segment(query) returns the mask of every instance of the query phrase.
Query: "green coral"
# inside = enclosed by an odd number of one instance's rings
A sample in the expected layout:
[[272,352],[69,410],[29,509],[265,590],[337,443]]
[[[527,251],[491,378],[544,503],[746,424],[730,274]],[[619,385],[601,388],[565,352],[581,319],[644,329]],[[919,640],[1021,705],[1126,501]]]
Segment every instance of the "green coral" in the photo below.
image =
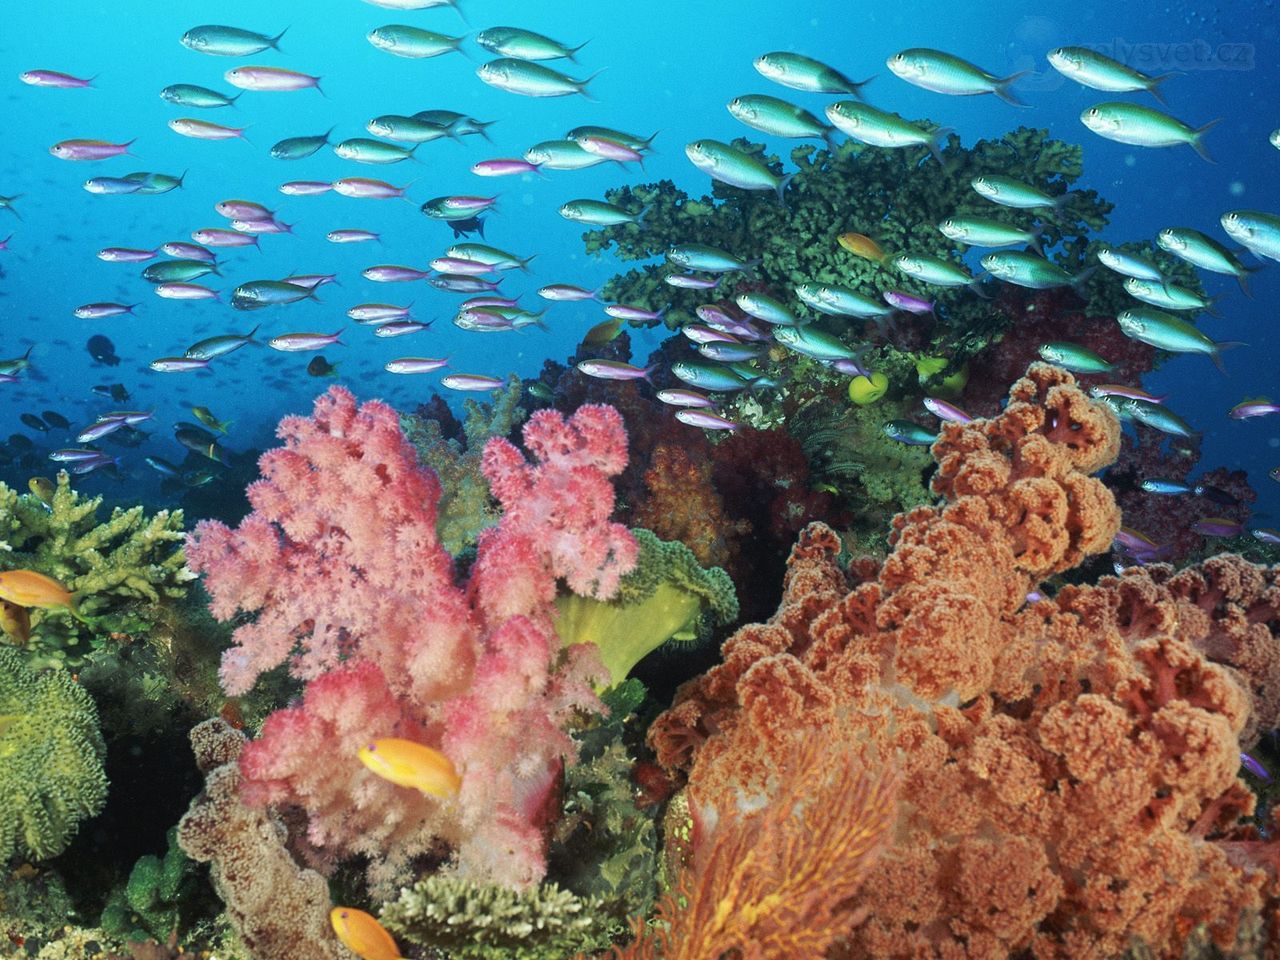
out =
[[640,547],[636,568],[622,580],[616,599],[606,602],[568,593],[557,598],[556,630],[565,645],[582,642],[595,642],[614,682],[620,682],[643,657],[671,639],[695,640],[708,634],[712,625],[729,623],[738,616],[738,603],[732,579],[720,568],[703,569],[689,547],[678,541],[663,541],[646,529],[631,530]]
[[0,864],[16,855],[41,860],[55,856],[65,848],[82,820],[98,814],[106,799],[108,784],[103,768],[105,750],[93,701],[65,670],[53,669],[38,673],[27,666],[24,657],[11,648],[0,646]]
[[[586,725],[572,734],[579,745],[579,762],[566,769],[563,806],[560,819],[556,822],[548,853],[549,872],[575,894],[601,897],[617,917],[647,915],[655,897],[659,854],[654,808],[647,812],[636,804],[637,794],[632,779],[634,763],[626,745],[643,737],[645,725],[635,713],[646,701],[646,689],[640,681],[630,677],[600,695],[608,714],[594,714]],[[615,933],[623,933],[621,920]]]
[[[936,300],[946,328],[965,331],[991,310],[989,305],[963,288],[927,287],[897,272],[890,262],[879,264],[843,251],[836,239],[848,230],[868,234],[889,254],[908,251],[956,260],[965,248],[941,235],[936,225],[948,216],[979,216],[1028,228],[1037,220],[1031,212],[999,207],[972,191],[970,180],[981,173],[1009,175],[1054,195],[1067,193],[1082,171],[1080,146],[1050,139],[1046,130],[1020,128],[998,139],[980,141],[965,149],[953,135],[945,151],[945,167],[940,167],[924,149],[883,150],[846,142],[832,152],[810,145],[794,148],[789,158],[798,168],[783,208],[774,198],[713,183],[713,196],[694,201],[668,181],[615,188],[606,193],[607,200],[628,208],[650,204],[643,231],[610,226],[583,235],[589,254],[614,248],[623,260],[645,260],[662,256],[673,244],[700,242],[723,248],[745,259],[761,259],[754,277],[789,300],[795,285],[812,281],[873,290],[897,288]],[[1091,191],[1074,191],[1053,214],[1039,222],[1044,246],[1064,245],[1057,259],[1070,269],[1081,268],[1088,231],[1102,229],[1111,206]],[[693,319],[695,307],[706,300],[701,292],[674,289],[660,281],[668,266],[655,263],[612,279],[602,293],[606,299],[657,308],[672,304],[665,321],[674,328]],[[777,171],[784,169],[777,156],[762,156]],[[757,150],[764,148],[739,140],[736,146]]]
[[186,568],[182,544],[184,536],[182,511],[161,510],[147,517],[143,507],[115,508],[104,523],[96,519],[103,497],[83,498],[71,488],[69,476],[62,471],[48,503],[32,494],[21,494],[0,482],[0,569],[30,569],[51,577],[80,597],[79,608],[88,624],[59,612],[33,611],[32,645],[36,655],[76,663],[107,633],[141,634],[149,630],[157,604],[184,596],[194,575]]
[[196,864],[188,858],[177,843],[175,826],[167,834],[168,847],[163,857],[148,854],[140,858],[135,864],[124,887],[114,892],[101,917],[100,926],[114,937],[129,941],[144,941],[148,939],[164,942],[172,931],[183,926],[183,909],[198,887]]
[[379,919],[393,935],[408,942],[443,951],[453,960],[560,960],[581,951],[600,949],[608,945],[616,919],[607,915],[599,898],[580,897],[551,883],[520,891],[440,875],[428,877],[400,891],[398,899],[383,906]]
[[403,414],[400,420],[406,436],[418,451],[419,462],[433,469],[440,480],[442,492],[438,508],[437,531],[442,544],[452,555],[457,556],[474,545],[482,530],[497,523],[501,515],[480,469],[480,460],[484,446],[491,437],[506,437],[523,418],[523,412],[518,405],[523,390],[519,378],[512,374],[506,387],[491,404],[468,399],[463,405],[466,412],[462,440],[445,438],[438,420],[419,414]]

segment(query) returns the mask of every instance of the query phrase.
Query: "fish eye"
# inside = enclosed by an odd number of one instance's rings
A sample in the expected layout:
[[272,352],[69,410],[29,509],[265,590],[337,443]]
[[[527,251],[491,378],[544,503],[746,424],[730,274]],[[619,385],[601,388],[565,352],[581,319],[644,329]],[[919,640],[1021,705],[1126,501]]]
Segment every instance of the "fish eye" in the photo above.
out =
[[1099,112],[1098,108],[1091,108],[1088,112],[1089,116],[1098,116]]

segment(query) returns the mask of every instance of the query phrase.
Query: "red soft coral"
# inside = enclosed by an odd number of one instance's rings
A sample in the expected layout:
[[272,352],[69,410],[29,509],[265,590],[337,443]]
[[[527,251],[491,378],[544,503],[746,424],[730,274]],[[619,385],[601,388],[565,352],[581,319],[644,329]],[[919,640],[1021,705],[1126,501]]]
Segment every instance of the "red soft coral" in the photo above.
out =
[[[289,659],[292,674],[309,682],[300,704],[272,715],[242,757],[243,797],[253,804],[293,805],[307,811],[309,841],[329,858],[367,854],[374,879],[388,880],[413,857],[446,842],[456,849],[458,871],[482,880],[520,886],[538,881],[545,869],[543,829],[563,765],[575,755],[565,727],[575,711],[601,708],[592,685],[604,672],[593,646],[562,651],[552,625],[558,578],[573,590],[608,599],[635,562],[637,547],[627,529],[608,520],[614,500],[609,479],[626,465],[626,434],[619,416],[609,407],[586,407],[567,420],[551,410],[536,414],[524,428],[533,463],[505,440],[492,440],[484,452],[484,470],[507,511],[500,525],[483,533],[468,583],[456,584],[452,560],[437,539],[435,524],[440,487],[432,471],[421,467],[391,408],[376,401],[358,407],[352,394],[337,386],[317,401],[313,418],[287,417],[278,430],[286,445],[262,456],[263,478],[249,489],[254,511],[234,532],[219,523],[203,522],[188,541],[188,560],[204,577],[214,615],[225,620],[244,610],[257,616],[236,629],[221,672],[228,693],[245,693],[261,673]],[[442,750],[462,775],[460,793],[443,801],[392,785],[365,769],[356,756],[361,745],[379,737],[406,737]]]

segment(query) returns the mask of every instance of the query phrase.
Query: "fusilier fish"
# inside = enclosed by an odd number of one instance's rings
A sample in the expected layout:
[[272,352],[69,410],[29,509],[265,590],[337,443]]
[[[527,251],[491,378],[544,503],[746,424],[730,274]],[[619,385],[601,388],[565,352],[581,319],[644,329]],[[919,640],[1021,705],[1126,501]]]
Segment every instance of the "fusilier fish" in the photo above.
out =
[[55,144],[49,148],[49,152],[60,159],[72,161],[96,161],[127,154],[135,139],[118,144],[100,140],[82,139],[70,139]]
[[384,369],[391,373],[407,375],[433,372],[447,366],[448,358],[403,357],[391,360],[384,364]]
[[1205,161],[1214,162],[1203,144],[1203,136],[1220,122],[1221,118],[1213,120],[1198,128],[1193,128],[1178,120],[1151,108],[1127,102],[1105,102],[1084,110],[1080,118],[1084,125],[1098,135],[1117,142],[1148,147],[1164,147],[1185,144],[1191,146]]
[[752,191],[771,190],[776,193],[780,202],[784,202],[784,191],[796,173],[782,175],[776,174],[758,158],[722,142],[708,139],[690,142],[685,149],[686,155],[695,166],[715,179],[735,187]]
[[235,128],[193,118],[180,118],[168,121],[168,126],[175,132],[188,138],[218,141],[216,140],[243,139],[244,128]]
[[1194,310],[1207,309],[1211,304],[1210,300],[1188,289],[1166,282],[1155,282],[1134,277],[1127,277],[1123,282],[1124,289],[1132,296],[1148,304],[1168,310]]
[[926,48],[910,48],[888,58],[886,64],[896,76],[914,85],[933,92],[954,95],[977,95],[991,93],[1014,106],[1026,106],[1010,92],[1009,87],[1030,71],[1022,71],[1003,78],[999,78],[960,58],[942,51]]
[[983,256],[980,261],[984,269],[998,279],[1031,289],[1045,289],[1064,286],[1073,286],[1085,279],[1085,273],[1074,277],[1056,264],[1034,254],[1017,251],[998,251]]
[[606,158],[589,152],[574,140],[565,139],[540,142],[527,149],[523,155],[525,160],[542,168],[554,170],[579,170],[607,162]]
[[529,173],[535,173],[541,175],[539,165],[520,158],[494,158],[474,163],[470,169],[472,173],[481,176],[505,176]]
[[855,101],[843,100],[828,105],[825,110],[827,117],[836,128],[858,142],[885,148],[927,147],[938,161],[942,163],[941,146],[947,135],[951,132],[949,128],[937,127],[927,130],[907,121],[897,114],[886,112]]
[[683,269],[712,273],[723,273],[733,271],[747,271],[761,261],[746,261],[718,248],[696,243],[674,245],[666,254],[667,260]]
[[538,295],[545,299],[554,301],[571,302],[597,300],[599,291],[592,291],[572,284],[551,284],[538,289]]
[[164,87],[160,92],[160,97],[167,102],[178,106],[207,109],[230,106],[243,94],[230,97],[209,88],[191,84],[174,84]]
[[329,136],[332,132],[332,128],[328,133],[321,135],[291,137],[280,140],[271,147],[269,153],[272,158],[280,160],[299,160],[313,155],[329,143]]
[[167,373],[189,372],[206,369],[211,361],[205,358],[189,357],[166,357],[154,360],[148,365],[152,371]]
[[1093,374],[1111,372],[1116,366],[1094,352],[1077,344],[1062,342],[1049,342],[1041,345],[1038,350],[1039,355],[1047,362],[1056,364],[1074,373]]
[[1101,264],[1114,272],[1125,276],[1162,284],[1163,285],[1165,281],[1157,266],[1149,260],[1141,256],[1104,245],[1098,248],[1097,256]]
[[132,314],[138,304],[128,305],[110,302],[98,302],[83,305],[76,308],[73,312],[76,317],[82,319],[102,319],[127,314]]
[[367,35],[368,41],[376,48],[397,56],[413,59],[431,58],[451,52],[459,52],[464,38],[451,36],[407,25],[391,24],[376,28]]
[[864,319],[882,317],[892,314],[893,310],[882,301],[841,286],[828,284],[806,283],[796,287],[796,293],[803,302],[822,313],[835,316],[849,316]]
[[216,265],[200,260],[177,259],[158,262],[145,267],[141,275],[143,279],[152,284],[176,282],[190,282],[212,273],[220,275]]
[[295,91],[312,88],[323,94],[320,85],[321,77],[308,75],[290,69],[268,66],[243,66],[227,71],[224,76],[227,82],[238,88],[247,90],[273,92]]
[[380,234],[360,229],[345,228],[329,231],[326,235],[326,239],[330,242],[339,244],[364,242],[380,240]]
[[283,334],[268,341],[268,345],[275,350],[286,352],[298,352],[322,349],[327,346],[336,344],[342,346],[342,342],[339,338],[342,330],[329,334],[304,332]]
[[754,62],[755,69],[766,78],[789,88],[815,93],[842,94],[862,97],[861,88],[871,81],[854,82],[842,73],[826,64],[813,58],[790,52],[780,51],[760,55]]
[[442,385],[453,390],[477,392],[482,391],[489,391],[502,388],[506,382],[502,379],[484,375],[466,374],[452,374],[444,376],[441,380]]
[[19,76],[20,81],[32,86],[61,89],[74,89],[91,87],[93,78],[83,79],[60,71],[44,69],[37,69],[22,72]]
[[841,359],[858,360],[863,351],[850,347],[837,337],[811,327],[791,326],[779,326],[774,331],[774,337],[776,341],[796,352],[815,359],[829,362]]
[[589,376],[600,379],[617,380],[631,380],[642,379],[648,382],[657,365],[641,368],[625,362],[606,360],[582,360],[576,366],[579,371]]
[[374,118],[366,123],[366,130],[373,135],[400,142],[417,143],[424,143],[454,136],[448,126],[422,120],[409,116],[386,114]]
[[1018,209],[1032,209],[1046,207],[1058,207],[1064,200],[1066,195],[1052,196],[1040,190],[1012,178],[993,174],[975,176],[970,182],[974,190],[985,198],[1000,205]]
[[752,317],[776,325],[794,325],[799,322],[792,311],[778,299],[767,294],[756,291],[751,291],[737,295],[734,299],[738,307]]
[[1120,311],[1116,318],[1122,332],[1130,338],[1170,352],[1181,353],[1198,353],[1208,356],[1222,372],[1226,372],[1220,354],[1222,350],[1244,345],[1233,341],[1215,342],[1190,323],[1176,316],[1148,307],[1137,307]]
[[812,138],[824,141],[830,149],[834,149],[834,128],[822,122],[809,111],[780,99],[766,95],[750,94],[733,98],[727,105],[730,114],[746,125],[771,135],[797,139]]
[[1280,215],[1250,210],[1235,210],[1222,215],[1220,222],[1228,236],[1245,247],[1258,257],[1280,261]]
[[566,140],[577,142],[581,139],[588,137],[602,137],[619,142],[637,151],[644,151],[650,149],[653,141],[659,133],[656,132],[647,137],[641,137],[637,135],[614,129],[600,126],[585,125],[571,129],[565,136]]
[[983,218],[954,216],[947,218],[938,224],[938,230],[949,239],[972,246],[995,247],[1014,245],[1034,245],[1038,243],[1039,232],[1035,230],[1025,230],[1001,222]]
[[1165,406],[1137,398],[1111,398],[1115,403],[1120,415],[1144,424],[1165,433],[1186,438],[1195,437],[1197,433],[1187,422]]
[[467,242],[450,246],[446,252],[447,257],[463,258],[490,265],[499,270],[520,269],[528,272],[528,265],[538,254],[534,254],[523,258],[504,250],[484,244]]
[[337,180],[330,184],[333,190],[343,196],[354,198],[371,199],[381,199],[404,198],[408,185],[401,187],[397,187],[384,181],[359,177],[351,177]]
[[191,50],[211,55],[240,57],[254,54],[270,49],[279,49],[278,43],[288,29],[273,37],[229,26],[215,25],[201,25],[184,32],[180,42]]
[[732,392],[750,387],[753,381],[741,376],[732,369],[725,366],[701,364],[688,361],[677,361],[671,365],[671,372],[679,379],[693,386],[713,392]]
[[367,138],[351,138],[334,145],[334,152],[339,158],[370,164],[387,164],[400,162],[411,158],[421,144],[415,144],[411,149],[394,144]]
[[560,215],[566,219],[595,226],[609,226],[625,223],[640,224],[648,208],[633,214],[612,203],[589,199],[580,199],[567,202],[559,208]]
[[115,196],[137,194],[141,189],[141,184],[123,178],[109,177],[93,177],[84,182],[83,189],[92,194],[102,196]]
[[279,191],[285,195],[296,196],[309,196],[322,194],[335,189],[331,183],[324,181],[289,181],[279,186]]
[[1167,228],[1160,231],[1157,237],[1157,243],[1160,248],[1199,268],[1217,273],[1235,276],[1245,294],[1250,295],[1247,278],[1253,269],[1246,266],[1224,245],[1199,231],[1189,228]]
[[184,355],[190,358],[209,360],[231,353],[250,343],[256,343],[254,337],[259,327],[255,326],[250,332],[244,335],[232,334],[226,334],[205,338],[187,348]]
[[739,428],[739,424],[710,411],[702,409],[680,409],[675,414],[675,418],[682,423],[703,429],[733,431]]
[[938,433],[912,421],[896,419],[883,424],[882,433],[891,439],[904,444],[914,446],[929,446],[937,440]]
[[480,31],[475,38],[476,43],[491,53],[501,57],[532,61],[540,61],[564,58],[575,60],[575,55],[588,41],[573,47],[568,46],[539,33],[515,27],[494,27]]
[[1157,86],[1177,74],[1169,73],[1157,76],[1146,75],[1102,54],[1084,47],[1067,46],[1054,49],[1046,56],[1052,67],[1062,75],[1090,88],[1110,92],[1129,92],[1144,90],[1150,93],[1160,102],[1165,102]]
[[946,287],[974,285],[975,280],[961,265],[932,256],[920,254],[902,254],[892,258],[893,265],[904,274],[925,283]]
[[587,85],[598,75],[599,71],[584,79],[578,80],[539,63],[507,57],[487,62],[476,70],[477,76],[484,82],[504,91],[531,97],[554,97],[578,94],[592,100],[587,91]]

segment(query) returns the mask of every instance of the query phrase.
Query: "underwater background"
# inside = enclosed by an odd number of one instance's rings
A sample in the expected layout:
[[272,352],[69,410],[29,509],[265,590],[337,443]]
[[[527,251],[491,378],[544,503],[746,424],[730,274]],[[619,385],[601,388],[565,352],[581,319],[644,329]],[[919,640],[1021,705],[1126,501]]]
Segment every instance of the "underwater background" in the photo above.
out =
[[[1280,865],[1274,808],[1280,685],[1280,390],[1280,21],[1275,4],[765,3],[263,0],[11,3],[0,43],[0,777],[0,957],[423,958],[691,957],[1280,957]],[[1182,340],[1142,340],[1114,320],[1140,304],[1098,254],[1120,247],[1201,306],[1177,306]],[[550,97],[478,77],[497,56],[478,32],[513,24],[576,49],[538,62],[569,77]],[[458,112],[398,163],[363,163],[334,154],[377,116]],[[944,52],[982,67],[991,90],[954,97],[896,77],[886,60],[912,47]],[[1137,104],[1184,121],[1170,147],[1118,142],[1086,127],[1081,114],[1103,101]],[[212,228],[216,272],[182,275],[190,301],[160,297],[142,270],[175,257],[153,251]],[[841,100],[905,117],[920,139],[901,150],[863,144],[824,109]],[[1046,56],[1081,46],[1160,82],[1107,93],[1067,77]],[[791,137],[740,122],[730,102],[751,93],[811,111],[822,133]],[[1171,226],[1199,231],[1225,246],[1232,271],[1198,269],[1155,242]],[[835,69],[841,91],[773,81],[756,58],[800,53]],[[1002,279],[981,261],[995,249],[1042,252],[1058,272],[1046,283]],[[261,33],[257,53],[208,56],[182,38],[204,23]],[[393,56],[368,38],[389,23],[445,34],[438,56]],[[555,169],[526,150],[598,126],[583,169]],[[1019,209],[980,198],[972,178],[1009,176],[1057,201]],[[222,246],[230,199],[268,208],[254,246]],[[1029,233],[999,246],[944,237],[943,220],[968,217]],[[392,337],[347,313],[361,304],[396,304],[425,327]],[[250,64],[285,69],[300,88],[269,92],[226,75]],[[824,284],[864,294],[859,313],[817,307],[799,288]],[[942,259],[970,276],[931,283],[896,265],[911,253]],[[159,94],[177,83],[240,96],[224,107],[177,105]],[[83,140],[129,145],[128,155],[71,163],[53,148]],[[359,200],[324,185],[362,176],[404,196]],[[693,146],[707,141],[747,174],[709,177]],[[1255,243],[1223,232],[1228,211],[1261,212]],[[477,221],[422,210],[445,198],[482,207]],[[594,224],[561,213],[581,199],[615,204]],[[460,242],[505,259],[495,271],[446,250]],[[249,335],[185,370],[199,341]],[[291,303],[252,305],[242,291],[262,280]],[[406,283],[368,279],[375,264],[422,271]],[[308,156],[277,160],[273,144],[316,137]],[[488,284],[519,305],[461,305]],[[405,357],[444,360],[410,376],[386,368]],[[162,191],[119,178],[142,171],[172,178]],[[509,176],[476,174],[495,158],[513,158]],[[142,251],[135,262],[110,262],[108,247]]]

